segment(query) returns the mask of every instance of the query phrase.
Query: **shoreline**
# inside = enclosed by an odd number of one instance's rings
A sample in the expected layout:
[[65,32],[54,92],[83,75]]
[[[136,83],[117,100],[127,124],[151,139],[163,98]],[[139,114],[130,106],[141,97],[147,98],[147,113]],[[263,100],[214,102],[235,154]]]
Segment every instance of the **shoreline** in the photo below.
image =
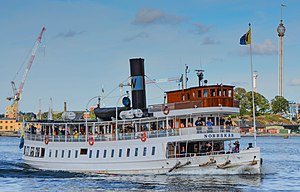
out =
[[[293,133],[289,134],[284,134],[278,133],[274,134],[266,133],[259,133],[255,136],[260,137],[299,137],[300,135],[300,134]],[[246,133],[241,133],[241,137],[253,137],[254,135],[253,133],[249,133],[245,134]]]

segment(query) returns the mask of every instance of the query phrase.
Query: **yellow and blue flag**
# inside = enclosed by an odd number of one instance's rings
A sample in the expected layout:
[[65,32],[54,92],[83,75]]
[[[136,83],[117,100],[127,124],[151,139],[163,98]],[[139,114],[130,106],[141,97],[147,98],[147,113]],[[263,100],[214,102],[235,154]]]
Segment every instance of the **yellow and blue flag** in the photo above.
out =
[[243,35],[240,39],[240,44],[242,45],[246,45],[251,44],[251,29],[249,29],[248,32]]

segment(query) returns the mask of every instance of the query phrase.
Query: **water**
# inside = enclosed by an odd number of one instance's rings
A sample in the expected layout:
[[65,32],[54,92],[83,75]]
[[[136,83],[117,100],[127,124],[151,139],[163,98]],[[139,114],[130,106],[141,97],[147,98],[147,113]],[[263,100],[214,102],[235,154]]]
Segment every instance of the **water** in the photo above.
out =
[[[151,176],[147,175],[142,176],[138,175],[114,176],[110,175],[95,175],[78,173],[43,171],[33,169],[24,164],[21,158],[22,150],[18,149],[19,142],[19,138],[0,137],[0,192],[13,191],[68,191],[72,192],[81,191],[300,191],[300,137],[290,137],[288,140],[281,137],[258,137],[258,144],[261,148],[261,155],[263,159],[262,175],[233,175],[229,176],[213,175],[155,175]],[[253,138],[245,137],[240,140],[241,148],[246,147],[248,142],[252,142]]]

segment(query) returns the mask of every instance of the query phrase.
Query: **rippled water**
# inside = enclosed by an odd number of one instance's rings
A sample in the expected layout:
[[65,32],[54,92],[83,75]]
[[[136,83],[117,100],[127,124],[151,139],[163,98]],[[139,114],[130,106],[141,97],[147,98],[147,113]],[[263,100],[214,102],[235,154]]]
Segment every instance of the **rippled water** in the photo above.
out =
[[[21,158],[22,151],[18,148],[19,142],[19,138],[0,137],[0,191],[70,191],[74,192],[79,191],[300,191],[300,137],[290,137],[288,140],[281,137],[258,137],[258,144],[261,148],[261,155],[263,159],[263,175],[232,175],[228,176],[214,175],[155,175],[151,176],[147,175],[142,176],[138,175],[115,176],[111,175],[96,175],[64,172],[42,171],[33,169],[24,164]],[[240,141],[242,148],[247,146],[247,142],[252,142],[252,138],[248,137],[244,137]]]

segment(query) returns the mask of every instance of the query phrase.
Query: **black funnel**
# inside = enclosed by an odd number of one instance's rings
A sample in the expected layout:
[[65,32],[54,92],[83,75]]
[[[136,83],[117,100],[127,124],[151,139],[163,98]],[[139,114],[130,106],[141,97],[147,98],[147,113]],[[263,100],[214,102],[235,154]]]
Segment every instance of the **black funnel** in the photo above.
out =
[[130,59],[130,64],[131,80],[132,100],[132,105],[133,109],[146,109],[146,97],[145,84],[144,59],[140,58],[133,58],[135,59]]

